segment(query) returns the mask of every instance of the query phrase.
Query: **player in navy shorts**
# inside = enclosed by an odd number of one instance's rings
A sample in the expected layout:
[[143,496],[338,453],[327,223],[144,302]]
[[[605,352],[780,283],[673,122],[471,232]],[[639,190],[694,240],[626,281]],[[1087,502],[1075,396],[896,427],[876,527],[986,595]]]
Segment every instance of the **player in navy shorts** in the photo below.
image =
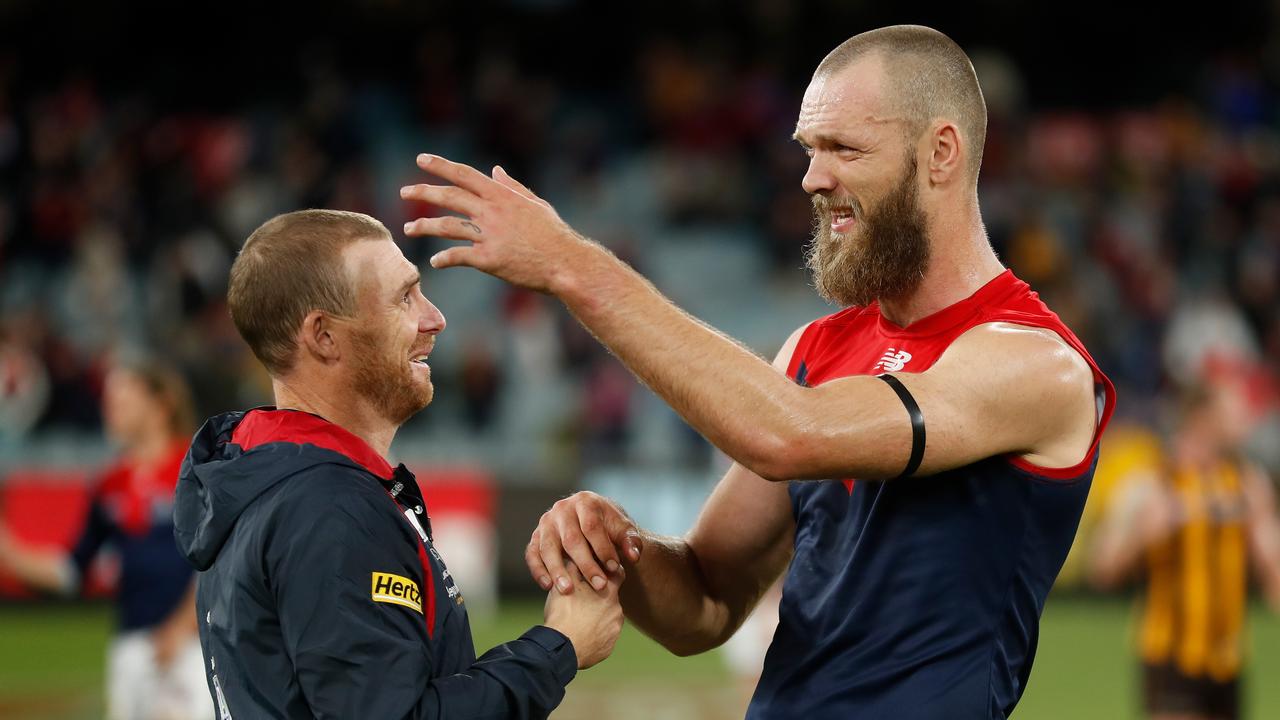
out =
[[801,184],[813,200],[818,227],[807,258],[820,294],[847,309],[798,328],[772,365],[681,311],[629,267],[567,226],[549,205],[497,167],[490,175],[436,156],[418,156],[420,168],[453,184],[406,186],[401,195],[461,213],[409,222],[406,232],[465,241],[434,256],[434,267],[469,266],[556,297],[644,382],[734,461],[686,538],[661,537],[637,528],[617,505],[587,492],[561,501],[542,517],[525,558],[536,581],[571,593],[563,559],[572,558],[598,588],[610,573],[624,572],[622,605],[634,624],[677,654],[699,653],[725,642],[780,573],[786,572],[776,632],[747,715],[751,718],[950,720],[1008,717],[1028,683],[1044,601],[1072,542],[1094,470],[1099,437],[1114,407],[1114,391],[1078,340],[1028,286],[1003,267],[989,244],[979,211],[977,183],[986,128],[986,106],[969,58],[951,39],[929,28],[895,25],[854,36],[823,59],[804,95],[794,137],[811,161]]

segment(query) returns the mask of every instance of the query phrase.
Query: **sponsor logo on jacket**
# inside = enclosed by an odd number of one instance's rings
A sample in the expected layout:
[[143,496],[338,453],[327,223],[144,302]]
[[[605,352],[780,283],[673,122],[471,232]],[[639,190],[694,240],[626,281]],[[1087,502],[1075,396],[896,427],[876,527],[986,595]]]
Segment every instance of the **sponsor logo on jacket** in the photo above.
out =
[[415,582],[405,577],[389,573],[372,572],[372,601],[401,605],[422,614],[422,599],[419,587]]

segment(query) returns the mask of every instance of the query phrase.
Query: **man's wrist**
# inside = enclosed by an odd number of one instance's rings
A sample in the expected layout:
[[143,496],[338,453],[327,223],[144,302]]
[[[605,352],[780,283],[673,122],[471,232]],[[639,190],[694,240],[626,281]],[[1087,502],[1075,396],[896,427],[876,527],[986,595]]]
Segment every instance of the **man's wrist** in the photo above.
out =
[[600,275],[607,271],[608,264],[617,263],[612,253],[601,245],[570,230],[571,237],[567,239],[574,247],[564,263],[554,271],[548,283],[548,291],[553,295],[571,307],[585,301],[589,301],[594,295],[592,288],[598,283]]

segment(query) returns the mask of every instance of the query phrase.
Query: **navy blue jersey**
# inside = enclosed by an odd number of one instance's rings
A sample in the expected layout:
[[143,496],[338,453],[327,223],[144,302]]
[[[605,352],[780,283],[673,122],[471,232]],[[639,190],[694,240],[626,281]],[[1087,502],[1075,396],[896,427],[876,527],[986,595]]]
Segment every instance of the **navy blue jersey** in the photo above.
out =
[[[796,526],[794,555],[784,582],[779,625],[748,713],[751,720],[885,718],[900,720],[954,720],[1007,718],[1025,689],[1036,650],[1039,618],[1047,595],[1074,539],[1096,462],[1097,436],[1093,447],[1076,467],[1041,469],[1015,456],[993,457],[931,476],[873,482],[860,480],[793,482],[789,489]],[[925,371],[964,331],[988,322],[1011,322],[1054,330],[1093,366],[1099,401],[1099,437],[1114,406],[1114,391],[1075,337],[1026,285],[1007,271],[966,299],[904,329],[884,320],[876,306],[852,308],[815,322],[804,332],[790,363],[789,376],[809,386],[848,375]]]
[[174,488],[186,447],[185,442],[175,446],[156,463],[147,466],[124,460],[108,470],[94,488],[81,534],[71,553],[71,559],[81,578],[85,576],[92,562],[104,545],[109,545],[116,551],[120,564],[120,574],[117,586],[117,618],[119,631],[128,631],[155,627],[168,619],[181,603],[189,590],[193,571],[174,543],[172,513]]

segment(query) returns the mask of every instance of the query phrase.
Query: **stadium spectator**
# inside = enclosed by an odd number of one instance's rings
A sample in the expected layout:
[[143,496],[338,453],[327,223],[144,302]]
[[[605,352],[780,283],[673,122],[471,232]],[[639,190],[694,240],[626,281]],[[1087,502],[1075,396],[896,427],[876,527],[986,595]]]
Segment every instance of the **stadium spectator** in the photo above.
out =
[[1262,470],[1241,452],[1252,421],[1241,380],[1224,375],[1186,384],[1179,401],[1175,430],[1161,465],[1123,480],[1110,499],[1108,511],[1093,541],[1091,576],[1098,588],[1113,589],[1132,576],[1142,576],[1145,592],[1138,643],[1145,710],[1153,720],[1231,720],[1240,717],[1240,679],[1244,662],[1249,566],[1253,569],[1271,608],[1280,613],[1280,527],[1271,483]]
[[24,546],[0,525],[0,565],[33,588],[66,595],[76,594],[98,553],[109,545],[118,555],[121,569],[117,591],[117,632],[108,649],[106,687],[108,720],[191,720],[210,717],[214,711],[205,688],[203,666],[196,632],[193,573],[173,542],[174,490],[193,424],[189,394],[185,382],[175,370],[155,361],[117,364],[108,374],[103,397],[103,415],[110,435],[122,448],[121,458],[97,481],[79,539],[70,553]]
[[364,214],[308,209],[275,217],[251,234],[232,267],[227,301],[236,327],[272,377],[275,407],[225,413],[211,418],[195,436],[177,490],[175,533],[181,550],[199,571],[196,601],[209,684],[221,717],[544,718],[559,704],[574,673],[607,658],[623,625],[616,584],[592,589],[576,574],[577,598],[548,593],[545,623],[476,659],[464,598],[434,546],[426,502],[411,472],[385,460],[398,427],[429,404],[435,394],[427,361],[446,319],[422,293],[419,276],[380,223]]

